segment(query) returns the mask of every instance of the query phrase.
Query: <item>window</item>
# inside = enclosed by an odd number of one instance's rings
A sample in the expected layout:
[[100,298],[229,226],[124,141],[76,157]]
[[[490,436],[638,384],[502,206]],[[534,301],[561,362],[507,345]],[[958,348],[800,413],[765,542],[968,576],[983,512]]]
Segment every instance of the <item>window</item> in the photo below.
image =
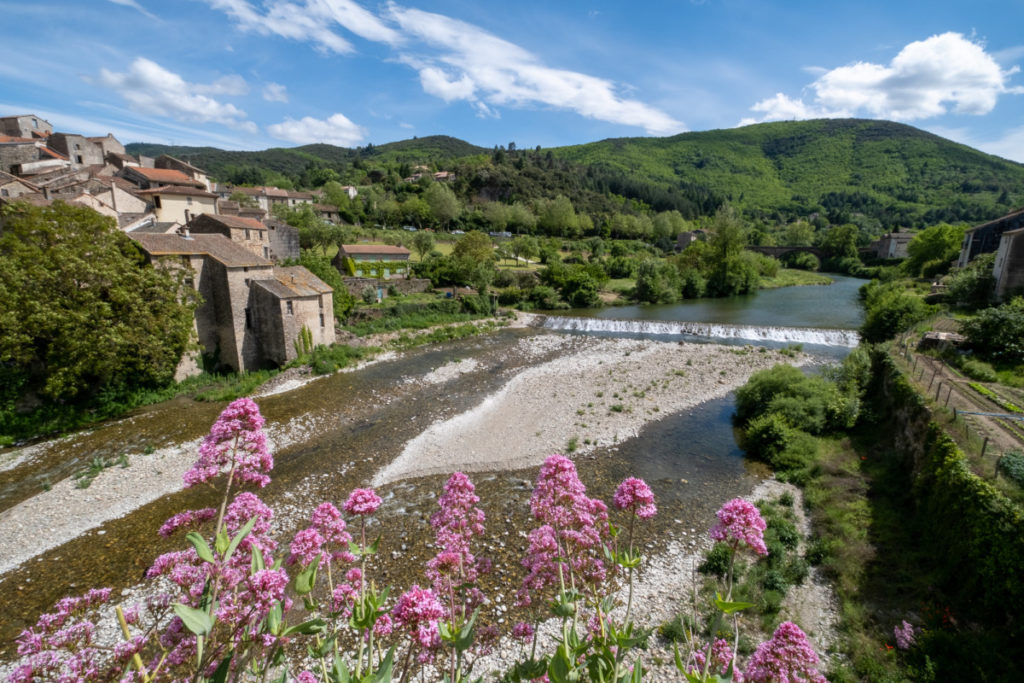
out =
[[264,258],[268,258],[269,260],[269,247],[265,246],[263,248],[263,254]]
[[82,164],[83,162],[83,157],[80,155],[76,155],[76,163],[78,164]]
[[321,313],[319,317],[320,321],[320,325],[322,328],[325,327],[325,317],[323,313]]
[[245,238],[246,240],[250,240],[251,238],[250,229],[245,229]]
[[324,302],[322,297],[320,297],[318,298],[319,308],[322,309],[324,308]]
[[252,317],[250,309],[247,307],[245,310],[246,327],[252,330],[253,324]]
[[286,304],[286,310],[289,315],[293,314],[294,313],[293,306],[293,302],[291,301],[287,301]]
[[186,199],[187,206],[188,205],[192,205],[193,201],[193,199],[191,196],[187,196]]
[[34,129],[38,129],[39,126],[38,121],[36,118],[32,118],[32,126]]
[[158,195],[154,195],[153,197],[154,203],[155,208],[159,209],[162,208],[161,200],[159,196]]

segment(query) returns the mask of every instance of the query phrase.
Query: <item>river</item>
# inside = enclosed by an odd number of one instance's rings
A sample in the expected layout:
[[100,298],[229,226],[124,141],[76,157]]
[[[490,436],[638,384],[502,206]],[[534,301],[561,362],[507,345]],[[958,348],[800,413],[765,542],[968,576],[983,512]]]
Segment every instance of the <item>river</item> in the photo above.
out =
[[[466,412],[528,368],[556,359],[567,350],[564,343],[530,355],[512,352],[527,338],[564,333],[518,328],[406,353],[355,372],[335,374],[296,390],[259,400],[277,445],[273,484],[259,494],[277,511],[279,527],[288,533],[303,524],[303,516],[323,499],[340,503],[350,488],[366,482],[430,424]],[[658,529],[701,527],[722,501],[749,490],[766,472],[743,458],[735,442],[731,422],[732,394],[650,422],[637,436],[591,450],[578,460],[580,470],[592,493],[608,500],[616,482],[628,473],[648,479],[659,498]],[[170,490],[120,516],[97,523],[75,537],[48,547],[0,576],[0,601],[9,617],[0,627],[0,657],[11,656],[10,639],[62,596],[102,584],[130,590],[157,553],[179,547],[181,539],[161,540],[153,532],[173,512],[211,504],[207,490],[176,491]],[[133,477],[171,462],[170,451],[205,434],[221,406],[178,399],[54,442],[0,452],[0,523],[16,523],[17,503],[51,494],[41,490],[54,485],[97,455],[132,454],[130,469],[109,476]],[[836,276],[836,285],[769,290],[750,297],[700,301],[671,306],[614,308],[571,312],[574,318],[666,323],[696,321],[745,328],[825,328],[846,331],[860,324],[855,292],[861,281]],[[405,585],[431,553],[423,532],[444,476],[399,481],[381,489],[387,501],[380,516],[384,529],[404,549],[400,561],[384,564],[385,577]],[[526,512],[533,469],[475,476],[489,519],[504,520],[505,534],[528,523]],[[791,340],[764,342],[776,348],[803,339],[809,353],[833,361],[849,351],[849,345],[816,345],[815,330],[797,331]],[[436,383],[422,381],[429,372],[456,363],[469,363],[472,370]],[[499,559],[506,550],[510,575],[519,546],[500,537],[490,547]],[[621,336],[664,339],[662,332],[647,333],[641,325]],[[28,534],[19,541],[31,548],[41,537]],[[740,345],[753,341],[735,337],[724,341]],[[65,494],[91,497],[90,488]],[[59,524],[59,501],[50,513]],[[96,506],[110,505],[96,494]],[[678,338],[699,339],[688,332]]]

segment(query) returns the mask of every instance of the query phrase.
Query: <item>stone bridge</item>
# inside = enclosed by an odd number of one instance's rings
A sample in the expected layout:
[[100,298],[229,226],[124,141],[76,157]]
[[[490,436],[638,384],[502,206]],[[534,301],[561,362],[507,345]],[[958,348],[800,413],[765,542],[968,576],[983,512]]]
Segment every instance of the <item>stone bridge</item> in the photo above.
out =
[[804,252],[813,254],[822,262],[826,257],[825,252],[819,248],[806,246],[746,246],[745,249],[751,251],[773,257],[778,258],[788,253],[795,252]]

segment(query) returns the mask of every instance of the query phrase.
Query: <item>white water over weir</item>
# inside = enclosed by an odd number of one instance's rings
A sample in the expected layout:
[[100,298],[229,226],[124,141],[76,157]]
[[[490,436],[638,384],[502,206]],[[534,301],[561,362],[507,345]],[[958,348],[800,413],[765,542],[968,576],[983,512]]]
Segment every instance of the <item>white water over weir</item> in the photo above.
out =
[[713,338],[745,339],[755,342],[771,342],[794,343],[829,346],[856,347],[861,339],[855,330],[770,326],[756,326],[682,321],[626,320],[577,317],[546,316],[541,326],[546,329],[591,333],[662,335],[686,335]]

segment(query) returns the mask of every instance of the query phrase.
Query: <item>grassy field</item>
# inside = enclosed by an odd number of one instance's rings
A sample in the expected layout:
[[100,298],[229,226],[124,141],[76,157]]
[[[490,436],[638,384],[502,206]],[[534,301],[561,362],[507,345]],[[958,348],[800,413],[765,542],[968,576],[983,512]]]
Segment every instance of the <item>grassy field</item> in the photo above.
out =
[[761,289],[770,289],[794,286],[817,285],[827,285],[832,284],[833,280],[825,275],[815,272],[793,269],[786,269],[784,268],[779,270],[775,277],[771,278],[762,277],[760,284]]

